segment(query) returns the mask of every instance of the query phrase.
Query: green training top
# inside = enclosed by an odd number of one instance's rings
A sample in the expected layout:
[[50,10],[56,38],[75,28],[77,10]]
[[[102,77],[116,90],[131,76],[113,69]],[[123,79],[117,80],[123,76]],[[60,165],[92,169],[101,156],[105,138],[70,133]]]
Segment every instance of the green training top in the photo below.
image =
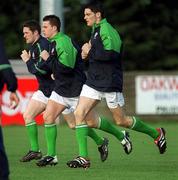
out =
[[71,39],[66,35],[61,32],[58,33],[53,37],[49,39],[51,42],[54,41],[56,42],[56,48],[58,59],[62,64],[71,68],[74,68],[76,60],[77,52],[77,51],[73,45]]

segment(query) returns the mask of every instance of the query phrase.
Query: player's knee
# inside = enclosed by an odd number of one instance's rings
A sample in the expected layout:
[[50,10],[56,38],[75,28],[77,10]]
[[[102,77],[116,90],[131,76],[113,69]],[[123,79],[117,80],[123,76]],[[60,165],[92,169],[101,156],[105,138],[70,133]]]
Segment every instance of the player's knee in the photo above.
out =
[[114,122],[116,122],[116,125],[123,127],[127,127],[127,125],[125,121],[120,119],[118,119]]
[[83,121],[85,116],[84,112],[83,112],[77,110],[75,111],[74,112],[75,117],[77,123],[78,120],[79,121]]
[[119,119],[115,120],[116,124],[119,126],[126,128],[130,127],[129,122],[128,123],[127,119],[123,118],[124,119]]
[[68,124],[68,126],[69,128],[74,130],[75,128],[75,124]]
[[87,120],[87,123],[88,127],[92,128],[96,128],[97,127],[97,123],[95,121]]
[[87,123],[88,127],[93,128],[93,123],[87,121]]
[[70,119],[65,119],[69,128],[71,129],[75,129],[76,123],[75,125],[75,120],[74,119],[70,120],[72,119],[68,120]]
[[55,120],[52,115],[48,114],[49,113],[45,113],[44,112],[43,117],[45,124],[51,124],[55,122]]
[[32,122],[33,121],[33,117],[28,113],[24,112],[23,117],[23,118],[25,122],[25,124],[28,124]]

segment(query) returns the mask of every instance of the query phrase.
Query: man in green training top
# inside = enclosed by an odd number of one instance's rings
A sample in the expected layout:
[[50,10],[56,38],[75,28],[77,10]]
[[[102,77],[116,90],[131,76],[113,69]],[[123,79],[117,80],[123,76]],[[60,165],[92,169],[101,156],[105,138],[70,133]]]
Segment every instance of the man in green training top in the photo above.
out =
[[[72,160],[67,162],[67,165],[72,168],[81,167],[85,168],[90,166],[90,161],[88,157],[87,148],[86,137],[88,133],[88,128],[86,124],[85,118],[88,112],[90,112],[103,97],[106,101],[108,106],[112,114],[116,124],[120,126],[144,133],[152,137],[159,150],[160,154],[165,153],[166,147],[165,130],[162,128],[154,128],[141,121],[140,119],[134,116],[130,117],[125,115],[122,108],[124,105],[124,99],[122,91],[123,89],[123,75],[121,54],[122,52],[122,41],[118,33],[107,21],[104,15],[104,11],[101,3],[94,1],[89,3],[84,6],[84,19],[88,26],[92,27],[92,31],[91,38],[89,42],[84,44],[82,48],[82,58],[89,61],[88,76],[85,84],[82,89],[80,96],[79,102],[75,111],[76,126],[81,128],[76,129],[76,135],[79,146],[79,156]],[[100,119],[100,124],[103,125],[107,123],[106,119]],[[79,133],[79,129],[84,133]]]
[[[46,61],[52,62],[53,66],[52,70],[55,81],[54,88],[50,97],[48,101],[46,109],[44,113],[45,129],[47,145],[47,155],[45,156],[36,163],[38,166],[55,165],[58,163],[56,152],[56,144],[57,130],[55,122],[56,118],[61,114],[64,114],[68,123],[70,120],[71,127],[73,123],[75,128],[75,120],[73,112],[78,102],[78,98],[81,92],[82,86],[86,79],[84,72],[82,68],[82,62],[76,44],[66,35],[60,31],[60,25],[61,25],[59,17],[52,15],[48,15],[43,18],[43,22],[42,29],[44,36],[50,40],[51,46],[49,52],[45,51],[41,51],[41,57]],[[106,138],[102,138],[97,135],[94,130],[90,129],[90,133],[89,135],[96,143],[101,156],[101,160],[104,161],[106,160],[108,153],[107,147],[108,145],[108,141]]]
[[[60,32],[60,20],[57,16],[53,15],[48,15],[43,18],[43,22],[42,29],[44,36],[48,38],[51,42],[51,47],[50,54],[45,51],[41,52],[41,56],[44,60],[49,61],[47,60],[53,61],[53,73],[55,81],[55,86],[53,91],[49,99],[44,115],[46,133],[46,137],[48,150],[47,155],[37,162],[38,167],[39,166],[53,165],[57,164],[56,147],[56,126],[54,123],[56,117],[62,113],[66,115],[67,114],[68,118],[75,125],[75,118],[73,112],[78,104],[78,100],[82,87],[86,80],[86,77],[84,73],[81,59],[80,50],[74,42],[66,35]],[[128,133],[122,132],[110,122],[106,121],[104,125],[100,125],[98,120],[99,118],[97,114],[96,115],[94,111],[90,111],[85,118],[88,126],[93,128],[97,128],[110,133],[114,135],[121,143],[127,155],[132,151],[132,145],[128,137]],[[97,135],[93,129],[89,128],[87,136],[91,137],[95,141],[98,146],[98,150],[100,153],[101,161],[103,162],[107,159],[108,153],[108,141],[106,138],[102,138]],[[74,126],[76,131],[77,127]]]

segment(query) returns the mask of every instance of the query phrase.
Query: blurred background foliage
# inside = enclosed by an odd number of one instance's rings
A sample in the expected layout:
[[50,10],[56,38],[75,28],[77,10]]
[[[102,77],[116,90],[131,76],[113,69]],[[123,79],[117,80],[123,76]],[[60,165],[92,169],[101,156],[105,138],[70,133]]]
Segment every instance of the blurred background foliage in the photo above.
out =
[[[139,0],[135,1],[129,0],[119,0],[115,1],[111,0],[103,0],[104,5],[106,12],[106,16],[108,20],[119,32],[124,42],[124,57],[123,61],[125,70],[178,70],[178,19],[177,21],[178,13],[178,2],[170,0]],[[24,0],[20,0],[16,1],[12,0],[1,1],[0,12],[0,32],[4,39],[9,59],[19,59],[21,51],[25,48],[21,25],[25,20],[34,19],[39,20],[39,0],[32,0],[28,1]],[[87,0],[64,0],[65,33],[75,39],[80,45],[89,40],[90,34],[90,30],[86,25],[83,19],[83,14],[81,10],[81,4]]]

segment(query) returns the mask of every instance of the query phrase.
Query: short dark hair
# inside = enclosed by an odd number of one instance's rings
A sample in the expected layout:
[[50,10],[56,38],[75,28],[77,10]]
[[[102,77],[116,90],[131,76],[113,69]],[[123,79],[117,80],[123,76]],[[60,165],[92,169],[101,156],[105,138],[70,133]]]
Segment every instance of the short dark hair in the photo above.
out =
[[28,27],[32,32],[37,31],[38,31],[39,34],[41,34],[41,28],[39,23],[35,20],[29,20],[24,22],[22,27]]
[[87,8],[91,10],[91,11],[95,13],[100,12],[101,13],[101,17],[104,18],[105,17],[105,13],[104,10],[103,5],[100,1],[96,0],[92,0],[90,1],[86,4],[83,5],[83,10]]
[[61,22],[59,17],[55,15],[48,15],[44,17],[43,20],[44,21],[49,21],[52,26],[56,26],[58,31],[60,31],[61,26]]

